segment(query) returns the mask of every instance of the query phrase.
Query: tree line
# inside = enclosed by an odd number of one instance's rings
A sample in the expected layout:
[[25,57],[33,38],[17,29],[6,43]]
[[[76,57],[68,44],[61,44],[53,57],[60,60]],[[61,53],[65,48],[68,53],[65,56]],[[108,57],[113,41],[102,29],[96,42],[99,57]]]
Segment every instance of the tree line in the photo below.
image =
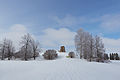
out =
[[118,55],[118,53],[110,53],[110,60],[119,60],[120,59]]
[[[105,52],[104,43],[102,41],[101,37],[97,35],[94,36],[88,32],[84,31],[83,29],[79,29],[77,32],[76,36],[75,34],[75,40],[74,38],[76,51],[77,57],[78,55],[80,59],[85,59],[89,61],[91,61],[104,62],[104,61],[109,59],[112,60],[119,60],[119,57],[117,53],[111,54],[110,53],[110,58]],[[24,60],[32,59],[33,57],[34,61],[39,55],[39,54],[41,51],[40,45],[38,41],[34,40],[32,36],[29,33],[25,35],[21,38],[22,40],[20,42],[20,46],[21,46],[18,51],[16,51],[12,41],[8,39],[5,38],[2,42],[1,40],[0,47],[0,59],[3,60],[7,58],[8,58],[8,60],[14,59],[18,58]],[[44,53],[44,58],[46,58],[46,55],[49,59],[48,55],[52,56],[50,55],[52,54],[54,58],[56,56],[56,51],[52,50],[49,50]],[[72,58],[75,57],[74,52],[73,52],[68,55],[72,57]],[[54,52],[55,54],[53,54]]]
[[79,29],[77,32],[77,33],[74,40],[75,42],[75,46],[77,54],[78,55],[80,59],[88,59],[86,60],[91,61],[104,62],[104,61],[109,59],[112,60],[119,60],[120,59],[118,54],[116,53],[113,54],[113,53],[108,56],[109,55],[105,53],[104,43],[102,41],[101,37],[97,35],[94,36],[88,32],[84,31],[83,29]]
[[80,59],[84,58],[82,59],[88,59],[86,60],[91,61],[95,59],[96,60],[99,62],[99,61],[103,61],[104,59],[105,50],[104,45],[102,41],[102,40],[98,35],[94,36],[88,32],[86,32],[82,29],[79,29],[77,32],[76,36],[75,37],[75,45],[77,53],[77,54],[80,58]]
[[38,55],[39,57],[39,51],[40,53],[41,49],[39,45],[39,42],[33,39],[33,38],[29,33],[23,36],[21,41],[20,42],[21,47],[20,47],[19,51],[17,51],[16,53],[15,48],[12,41],[8,39],[5,38],[0,44],[0,56],[1,60],[5,60],[3,59],[8,58],[8,60],[10,60],[14,58],[14,59],[19,58],[23,60],[27,60],[33,58],[35,60]]

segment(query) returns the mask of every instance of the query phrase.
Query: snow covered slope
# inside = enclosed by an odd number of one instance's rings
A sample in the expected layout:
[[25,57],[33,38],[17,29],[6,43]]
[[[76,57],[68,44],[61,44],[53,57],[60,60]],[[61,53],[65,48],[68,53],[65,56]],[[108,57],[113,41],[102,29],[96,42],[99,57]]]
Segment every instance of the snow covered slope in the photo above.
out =
[[31,61],[0,61],[0,80],[120,80],[120,62],[107,63],[103,63],[89,62],[83,60],[75,59],[66,58],[67,53],[59,53],[59,58],[55,60],[49,60]]

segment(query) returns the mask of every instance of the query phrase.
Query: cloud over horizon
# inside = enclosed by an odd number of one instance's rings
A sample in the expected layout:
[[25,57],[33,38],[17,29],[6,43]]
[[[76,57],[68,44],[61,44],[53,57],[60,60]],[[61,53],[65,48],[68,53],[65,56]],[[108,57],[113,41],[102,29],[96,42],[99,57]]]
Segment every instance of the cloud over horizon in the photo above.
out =
[[[42,47],[47,49],[48,48],[55,49],[61,46],[62,45],[66,46],[67,48],[68,49],[75,50],[74,43],[74,37],[76,33],[76,32],[73,31],[67,28],[62,28],[56,29],[52,28],[48,28],[43,30],[42,29],[43,34],[41,34],[38,36],[37,36],[33,34],[32,35],[36,40],[40,40],[39,41],[42,46]],[[26,26],[25,26],[21,24],[15,24],[6,30],[2,28],[0,30],[0,41],[1,41],[5,38],[10,39],[12,40],[16,48],[19,49],[19,43],[21,39],[21,37],[25,35],[26,33],[30,33]],[[120,52],[120,38],[118,39],[111,38],[105,37],[102,36],[103,42],[105,45],[106,51],[107,53],[114,52]]]
[[116,14],[112,15],[108,14],[109,15],[105,15],[101,17],[101,22],[100,26],[104,29],[109,32],[118,32],[120,28],[120,14]]
[[114,39],[110,38],[102,37],[103,43],[105,44],[106,52],[111,53],[120,53],[120,39]]
[[58,29],[49,28],[44,30],[43,31],[43,35],[39,36],[41,44],[46,47],[49,48],[53,48],[60,47],[62,45],[69,47],[73,47],[74,45],[74,37],[76,33],[71,31],[70,30],[66,28],[62,28]]

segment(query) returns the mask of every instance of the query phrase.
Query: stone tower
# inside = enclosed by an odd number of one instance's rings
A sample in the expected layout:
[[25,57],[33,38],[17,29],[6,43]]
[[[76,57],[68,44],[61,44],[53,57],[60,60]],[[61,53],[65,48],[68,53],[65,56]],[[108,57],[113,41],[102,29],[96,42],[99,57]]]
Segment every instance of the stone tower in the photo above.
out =
[[60,52],[67,52],[65,50],[65,46],[61,46],[60,49],[59,53]]

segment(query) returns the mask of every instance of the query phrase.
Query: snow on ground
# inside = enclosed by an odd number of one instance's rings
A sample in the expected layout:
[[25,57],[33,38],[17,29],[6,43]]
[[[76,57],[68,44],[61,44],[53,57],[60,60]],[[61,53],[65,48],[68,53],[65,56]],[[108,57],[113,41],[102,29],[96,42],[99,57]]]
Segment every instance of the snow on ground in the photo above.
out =
[[116,61],[113,61],[113,63],[104,63],[88,62],[84,60],[76,59],[74,59],[66,58],[67,53],[59,53],[59,58],[55,60],[48,60],[26,61],[0,61],[0,80],[120,80],[120,62]]

